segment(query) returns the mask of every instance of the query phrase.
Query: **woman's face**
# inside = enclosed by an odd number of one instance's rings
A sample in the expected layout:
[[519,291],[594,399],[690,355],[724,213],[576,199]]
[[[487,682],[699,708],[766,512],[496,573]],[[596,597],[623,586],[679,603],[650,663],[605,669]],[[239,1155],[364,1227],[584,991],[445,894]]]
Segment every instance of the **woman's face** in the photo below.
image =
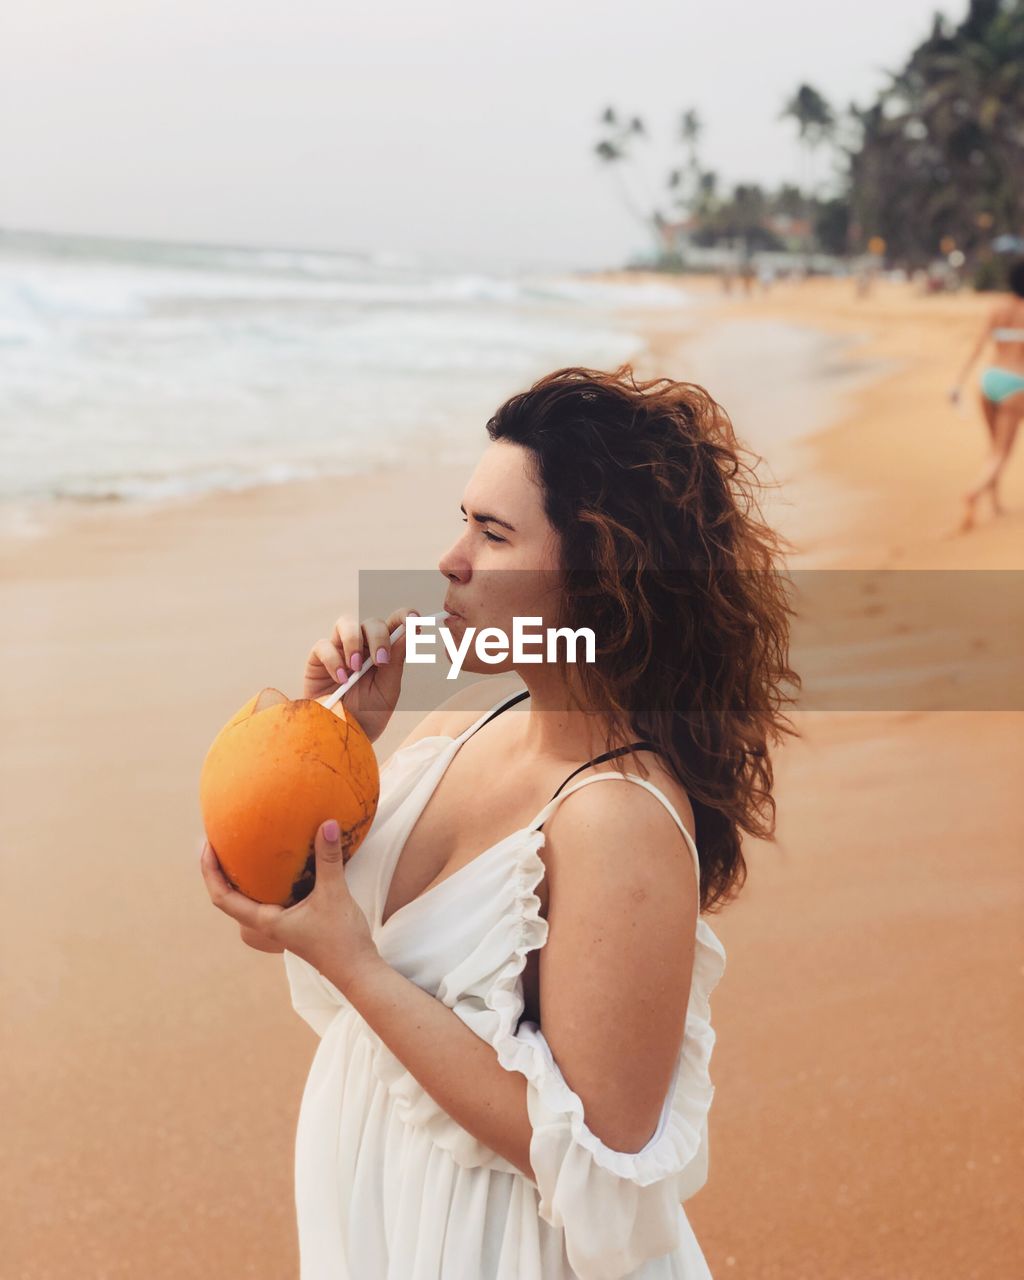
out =
[[[489,444],[465,488],[462,502],[464,527],[460,536],[439,560],[439,569],[449,581],[444,604],[461,616],[446,621],[455,644],[461,645],[466,627],[497,627],[513,641],[514,617],[540,619],[525,625],[528,633],[539,637],[542,628],[557,625],[562,579],[559,558],[560,538],[543,511],[542,491],[527,471],[532,455],[522,446],[497,440]],[[484,662],[470,645],[461,669],[482,674],[496,674],[517,669],[511,654],[499,662]],[[543,655],[544,645],[535,643],[527,652]]]

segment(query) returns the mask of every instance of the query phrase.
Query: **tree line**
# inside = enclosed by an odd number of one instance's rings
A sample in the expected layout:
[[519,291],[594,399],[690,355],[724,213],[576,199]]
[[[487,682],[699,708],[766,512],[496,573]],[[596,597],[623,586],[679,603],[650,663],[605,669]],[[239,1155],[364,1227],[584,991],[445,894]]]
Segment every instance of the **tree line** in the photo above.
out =
[[[716,172],[702,163],[700,148],[704,125],[693,107],[681,112],[674,141],[678,154],[659,195],[639,201],[627,178],[636,171],[637,149],[650,137],[644,120],[607,107],[600,118],[601,135],[593,150],[618,181],[621,198],[653,234],[659,267],[685,267],[676,232],[684,228],[686,243],[704,247],[734,244],[746,258],[759,250],[801,247],[847,258],[873,252],[890,265],[916,269],[955,253],[978,287],[998,287],[1009,255],[999,249],[1019,247],[1024,229],[1024,0],[970,0],[969,11],[958,25],[936,13],[929,33],[868,106],[835,107],[813,84],[801,84],[780,110],[780,118],[793,123],[801,144],[801,180],[769,190],[756,183],[739,183],[725,190]],[[832,168],[829,180],[816,180],[823,157]]]

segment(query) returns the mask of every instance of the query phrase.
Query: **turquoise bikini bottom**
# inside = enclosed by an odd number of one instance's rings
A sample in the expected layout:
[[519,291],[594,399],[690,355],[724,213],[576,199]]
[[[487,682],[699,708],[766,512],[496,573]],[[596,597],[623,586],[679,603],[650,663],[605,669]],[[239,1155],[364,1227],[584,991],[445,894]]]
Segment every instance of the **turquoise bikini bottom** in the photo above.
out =
[[980,387],[983,395],[991,401],[998,403],[1016,392],[1024,391],[1024,375],[1019,374],[996,366],[992,366],[985,369],[980,380]]

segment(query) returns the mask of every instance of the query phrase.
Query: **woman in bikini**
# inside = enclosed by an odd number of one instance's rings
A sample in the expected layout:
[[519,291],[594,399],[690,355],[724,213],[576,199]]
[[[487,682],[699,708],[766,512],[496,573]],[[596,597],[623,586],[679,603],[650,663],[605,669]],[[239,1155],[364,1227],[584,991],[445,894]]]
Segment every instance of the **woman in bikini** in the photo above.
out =
[[983,371],[980,381],[981,405],[990,438],[989,456],[975,483],[964,495],[964,509],[962,517],[954,532],[966,532],[974,526],[976,503],[986,490],[991,494],[994,515],[1002,514],[1004,510],[999,501],[998,482],[1011,454],[1020,422],[1024,415],[1024,258],[1012,264],[1009,274],[1010,293],[993,308],[950,394],[951,401],[958,402],[964,381],[988,341],[994,344],[993,361]]
[[[344,1275],[429,1280],[710,1280],[711,1274],[682,1205],[707,1180],[712,1043],[709,996],[724,971],[724,949],[703,915],[735,898],[746,876],[741,834],[770,838],[775,828],[769,744],[795,731],[780,709],[800,680],[787,664],[789,601],[776,556],[783,539],[760,521],[752,475],[724,412],[701,387],[664,378],[638,384],[628,364],[610,374],[576,367],[556,371],[506,402],[486,425],[490,442],[462,494],[462,529],[438,560],[448,626],[458,643],[469,626],[513,632],[513,619],[595,633],[594,662],[505,658],[489,664],[471,647],[464,671],[515,676],[519,690],[498,700],[491,680],[477,682],[429,713],[382,765],[379,804],[367,838],[343,865],[344,838],[318,828],[314,890],[290,909],[260,908],[227,888],[208,852],[202,868],[215,903],[241,924],[244,943],[284,954],[294,1007],[321,1037],[303,1097],[296,1142],[296,1199],[302,1280]],[[383,733],[399,701],[407,638],[390,636],[411,611],[403,607],[386,618],[339,618],[306,659],[304,697],[330,694],[372,656],[375,665],[343,699],[373,742]]]

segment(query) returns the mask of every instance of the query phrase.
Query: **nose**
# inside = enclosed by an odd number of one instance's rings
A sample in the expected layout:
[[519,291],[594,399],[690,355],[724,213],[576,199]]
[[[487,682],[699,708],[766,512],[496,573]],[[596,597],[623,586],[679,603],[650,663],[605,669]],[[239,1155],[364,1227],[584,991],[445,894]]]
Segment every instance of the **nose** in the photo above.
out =
[[468,559],[460,549],[461,538],[439,560],[438,565],[439,571],[451,582],[464,582],[468,580],[471,571]]

